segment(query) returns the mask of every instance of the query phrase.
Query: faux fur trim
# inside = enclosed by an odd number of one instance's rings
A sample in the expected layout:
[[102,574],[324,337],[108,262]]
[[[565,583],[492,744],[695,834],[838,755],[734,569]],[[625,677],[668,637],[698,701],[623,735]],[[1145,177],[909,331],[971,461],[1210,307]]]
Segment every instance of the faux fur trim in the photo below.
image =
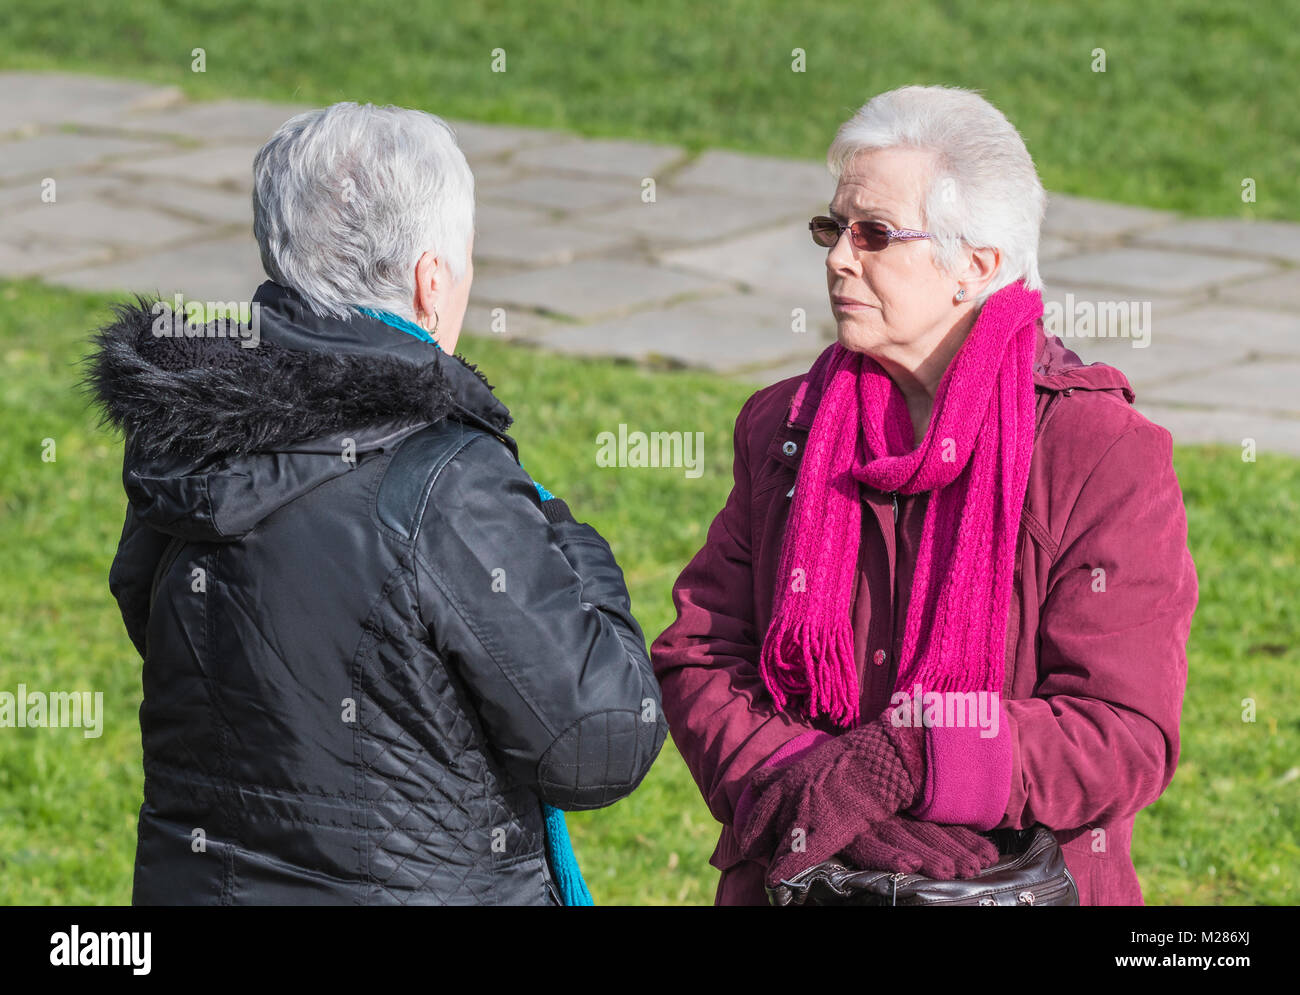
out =
[[[440,362],[418,365],[390,357],[337,352],[288,350],[264,340],[247,349],[235,337],[156,337],[153,333],[153,301],[137,295],[135,302],[114,305],[115,319],[96,331],[81,384],[102,411],[101,423],[120,429],[146,459],[176,454],[194,458],[235,456],[274,450],[290,443],[402,420],[438,422],[460,406]],[[490,391],[491,387],[480,372],[466,364]]]

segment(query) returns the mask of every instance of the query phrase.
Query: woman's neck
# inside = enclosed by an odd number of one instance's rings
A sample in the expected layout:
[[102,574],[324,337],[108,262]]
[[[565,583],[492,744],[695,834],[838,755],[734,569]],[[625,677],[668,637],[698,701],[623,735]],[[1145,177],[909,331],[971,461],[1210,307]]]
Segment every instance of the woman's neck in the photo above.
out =
[[919,446],[927,432],[938,385],[975,323],[977,311],[971,308],[946,330],[939,328],[933,333],[907,345],[904,350],[892,355],[872,355],[903,393],[914,430],[914,446]]

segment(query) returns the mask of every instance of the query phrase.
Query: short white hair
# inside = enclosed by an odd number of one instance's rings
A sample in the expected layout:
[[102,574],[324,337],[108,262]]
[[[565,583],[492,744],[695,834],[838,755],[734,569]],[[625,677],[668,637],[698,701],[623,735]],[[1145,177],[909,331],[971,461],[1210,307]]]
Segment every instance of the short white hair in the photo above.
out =
[[922,198],[923,221],[936,265],[946,272],[954,272],[962,248],[999,248],[1002,260],[987,287],[975,298],[978,302],[1020,279],[1030,291],[1044,288],[1038,267],[1038,245],[1047,197],[1023,138],[1003,114],[975,91],[943,86],[907,86],[876,95],[840,128],[826,155],[828,167],[837,181],[855,155],[862,151],[905,147],[931,154],[933,165]]
[[468,268],[467,246],[474,229],[474,185],[472,173],[450,127],[440,117],[413,109],[344,102],[295,116],[280,127],[259,151],[254,162],[254,231],[265,271],[271,279],[300,293],[317,315],[347,318],[359,306],[392,312],[414,320],[414,266],[427,250],[446,259],[454,281],[463,277]]

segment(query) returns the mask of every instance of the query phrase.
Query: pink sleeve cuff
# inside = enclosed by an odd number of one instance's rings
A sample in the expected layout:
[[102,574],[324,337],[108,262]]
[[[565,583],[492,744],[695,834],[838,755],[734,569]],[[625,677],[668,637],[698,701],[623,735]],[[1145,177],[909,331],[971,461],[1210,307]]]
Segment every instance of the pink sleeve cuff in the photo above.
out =
[[992,829],[1002,821],[1010,794],[1012,767],[1012,727],[1003,705],[999,702],[999,722],[995,736],[975,726],[933,726],[927,728],[925,781],[921,798],[910,811],[916,818],[935,823],[961,825],[978,830]]
[[[829,734],[819,730],[810,730],[794,737],[777,750],[762,764],[761,768],[775,767],[793,762],[809,751],[819,746],[825,741],[834,738]],[[733,827],[738,830],[744,826],[755,799],[755,794],[751,784],[747,784],[735,806],[734,813]]]

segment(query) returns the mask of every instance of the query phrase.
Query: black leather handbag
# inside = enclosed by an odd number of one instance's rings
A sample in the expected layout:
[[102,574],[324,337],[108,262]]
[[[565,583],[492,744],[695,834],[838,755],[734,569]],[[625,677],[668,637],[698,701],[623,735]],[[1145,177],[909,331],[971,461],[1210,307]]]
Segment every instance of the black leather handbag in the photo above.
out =
[[1023,830],[1003,829],[982,833],[997,843],[1002,858],[973,878],[957,880],[939,880],[912,873],[852,869],[835,860],[824,861],[782,883],[778,888],[765,888],[772,905],[959,906],[1078,906],[1078,889],[1065,864],[1064,855],[1051,830],[1038,824]]

